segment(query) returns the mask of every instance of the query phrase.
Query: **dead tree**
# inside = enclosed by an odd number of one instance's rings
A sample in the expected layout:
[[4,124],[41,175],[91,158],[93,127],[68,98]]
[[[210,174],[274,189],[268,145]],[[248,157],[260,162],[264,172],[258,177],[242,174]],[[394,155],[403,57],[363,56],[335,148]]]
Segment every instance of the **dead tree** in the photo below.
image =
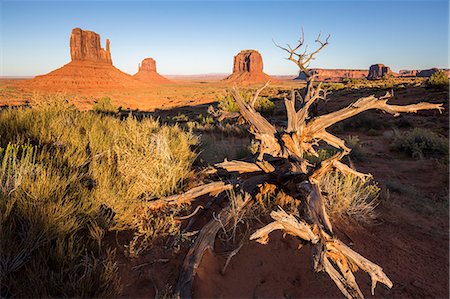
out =
[[[403,106],[391,105],[386,102],[393,96],[390,92],[381,97],[370,96],[361,98],[347,107],[337,111],[316,117],[310,117],[310,108],[317,101],[326,97],[327,93],[320,84],[314,84],[314,76],[308,68],[315,55],[328,44],[329,35],[323,42],[319,36],[316,40],[318,48],[309,54],[304,47],[303,32],[297,47],[279,47],[289,53],[288,59],[296,63],[307,78],[306,88],[302,94],[291,93],[290,98],[284,100],[288,120],[286,129],[279,130],[254,109],[254,104],[261,89],[257,91],[253,100],[245,102],[236,90],[232,90],[232,94],[240,110],[241,115],[250,125],[250,131],[259,143],[258,153],[250,160],[242,161],[225,161],[217,164],[204,173],[217,176],[228,183],[209,183],[189,191],[183,195],[158,200],[155,207],[180,201],[184,203],[192,201],[198,196],[210,193],[219,193],[232,188],[243,190],[245,194],[244,199],[225,208],[201,230],[194,244],[190,249],[185,259],[176,289],[178,296],[189,299],[196,271],[206,250],[213,251],[215,238],[220,229],[227,226],[233,219],[237,211],[241,211],[256,203],[255,199],[262,189],[257,187],[264,183],[272,186],[274,190],[300,202],[299,210],[294,213],[288,213],[280,208],[271,212],[272,222],[254,232],[250,238],[264,244],[269,241],[269,234],[275,230],[279,230],[310,243],[313,253],[313,265],[316,272],[325,271],[344,295],[348,298],[364,298],[353,273],[358,269],[362,269],[370,275],[372,282],[372,295],[378,281],[391,288],[393,284],[380,267],[351,249],[334,236],[332,224],[325,208],[323,196],[320,187],[321,178],[328,172],[333,170],[356,175],[365,180],[367,175],[356,171],[340,161],[351,152],[343,140],[327,131],[329,127],[338,122],[354,116],[366,110],[376,109],[395,115],[430,109],[443,110],[442,104],[421,103]],[[334,156],[315,165],[308,163],[306,155],[318,156],[316,150],[319,142],[324,142],[339,150]]]

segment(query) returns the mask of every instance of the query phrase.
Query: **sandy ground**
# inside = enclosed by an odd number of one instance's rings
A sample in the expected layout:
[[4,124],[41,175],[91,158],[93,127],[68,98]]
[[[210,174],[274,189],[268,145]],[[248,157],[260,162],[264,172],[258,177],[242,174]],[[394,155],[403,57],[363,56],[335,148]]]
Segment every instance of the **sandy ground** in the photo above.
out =
[[[75,105],[82,110],[90,109],[94,101],[106,97],[110,97],[113,104],[126,109],[145,111],[153,111],[156,109],[167,109],[185,106],[194,106],[202,104],[215,102],[216,98],[225,94],[227,89],[234,87],[233,83],[227,83],[207,78],[201,78],[194,80],[180,80],[172,79],[172,84],[163,84],[157,85],[149,84],[144,87],[128,89],[122,89],[100,90],[93,89],[71,90],[66,90],[24,89],[23,86],[26,80],[20,79],[0,79],[0,106],[23,104],[27,102],[34,94],[49,94],[58,93],[63,94],[74,101]],[[270,86],[273,88],[284,88],[299,87],[305,84],[300,81],[282,81],[278,80]],[[246,87],[252,87],[252,85],[246,85]]]

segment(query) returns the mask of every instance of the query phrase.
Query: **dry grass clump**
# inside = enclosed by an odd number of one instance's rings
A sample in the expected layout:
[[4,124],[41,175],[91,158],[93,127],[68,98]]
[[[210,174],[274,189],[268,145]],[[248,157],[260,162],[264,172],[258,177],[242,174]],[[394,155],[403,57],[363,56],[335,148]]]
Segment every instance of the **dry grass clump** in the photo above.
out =
[[378,204],[378,199],[380,188],[372,182],[365,182],[360,178],[352,174],[343,174],[335,171],[326,174],[321,181],[321,188],[326,195],[325,198],[325,204],[328,212],[331,216],[338,217],[348,217],[364,223],[369,223],[377,217],[374,210]]
[[92,105],[93,110],[98,112],[105,113],[117,113],[119,110],[120,109],[111,103],[111,99],[108,97],[104,97],[94,102],[93,107]]
[[416,159],[422,159],[426,157],[435,157],[437,158],[448,157],[449,149],[448,139],[443,137],[428,129],[416,128],[403,133],[394,132],[393,139],[391,145],[392,150],[403,152]]
[[[196,155],[190,148],[198,142],[195,136],[176,127],[162,126],[152,118],[138,121],[130,116],[125,121],[93,112],[80,112],[67,103],[62,96],[35,98],[32,108],[7,109],[0,112],[0,153],[0,233],[1,241],[0,260],[2,288],[2,297],[88,297],[117,295],[119,288],[114,252],[102,247],[102,238],[108,230],[135,230],[135,238],[147,236],[143,246],[148,247],[155,235],[165,236],[177,234],[177,225],[173,220],[168,227],[166,221],[172,219],[176,209],[150,215],[145,208],[147,202],[153,198],[168,195],[182,187]],[[134,252],[140,252],[139,245],[133,244]]]

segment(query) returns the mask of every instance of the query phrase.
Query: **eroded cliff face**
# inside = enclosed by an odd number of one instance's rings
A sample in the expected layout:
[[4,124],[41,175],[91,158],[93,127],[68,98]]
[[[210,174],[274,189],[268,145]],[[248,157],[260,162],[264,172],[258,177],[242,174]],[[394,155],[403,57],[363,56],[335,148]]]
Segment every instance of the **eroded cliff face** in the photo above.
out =
[[265,82],[271,79],[268,75],[263,72],[263,62],[261,54],[255,50],[242,50],[234,57],[233,66],[233,73],[228,77],[223,80],[244,83],[254,83]]
[[[310,72],[316,76],[315,81],[332,82],[339,82],[345,79],[350,78],[365,78],[368,74],[368,70],[363,70],[341,69],[320,69],[316,68],[314,69],[310,69]],[[306,76],[301,72],[296,79],[299,80],[306,80]]]
[[263,63],[261,54],[255,50],[243,50],[234,57],[233,69],[233,73],[244,72],[248,72],[259,73],[263,72]]
[[139,71],[143,71],[156,72],[156,61],[152,58],[145,58],[141,63],[139,66]]
[[156,66],[156,61],[152,58],[145,58],[140,64],[138,70],[138,71],[133,77],[141,81],[149,83],[170,83],[171,81],[157,73]]
[[383,77],[392,76],[394,75],[390,68],[389,67],[384,65],[385,64],[375,64],[370,66],[369,71],[367,78],[367,79],[371,80],[382,79]]
[[106,41],[106,49],[101,48],[100,40],[100,36],[96,33],[91,31],[83,30],[79,28],[73,28],[70,39],[70,49],[71,57],[72,61],[87,61],[99,63],[103,63],[112,65],[112,62],[110,50],[110,42],[108,38]]

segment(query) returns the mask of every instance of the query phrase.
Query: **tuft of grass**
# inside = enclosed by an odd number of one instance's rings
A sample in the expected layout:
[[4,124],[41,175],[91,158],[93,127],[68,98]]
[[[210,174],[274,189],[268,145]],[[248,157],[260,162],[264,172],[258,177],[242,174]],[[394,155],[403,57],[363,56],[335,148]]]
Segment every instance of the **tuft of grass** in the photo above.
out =
[[182,188],[196,156],[191,147],[197,144],[197,137],[176,126],[163,126],[153,119],[137,120],[131,116],[123,121],[111,116],[90,111],[79,112],[61,96],[48,96],[34,99],[32,108],[5,109],[0,112],[0,225],[0,272],[2,284],[2,296],[25,297],[82,297],[117,296],[120,286],[118,280],[114,252],[102,246],[102,240],[107,231],[131,230],[135,232],[135,240],[142,239],[131,244],[134,251],[139,252],[152,245],[155,235],[167,237],[177,234],[177,226],[172,220],[178,208],[151,215],[146,208],[146,203],[153,198],[172,194]]
[[325,83],[323,84],[323,88],[330,91],[336,91],[340,90],[345,89],[346,85],[343,83],[335,83],[331,82],[329,83]]
[[[218,106],[219,110],[227,112],[238,112],[240,111],[238,106],[231,94],[226,95],[215,99],[219,102]],[[255,107],[256,111],[260,112],[260,113],[268,115],[272,114],[275,108],[275,104],[267,97],[259,97],[255,103]],[[244,101],[248,102],[252,99],[253,95],[252,90],[242,91],[240,93]]]
[[426,82],[426,86],[430,87],[439,88],[448,88],[449,86],[449,80],[448,76],[446,72],[442,70],[439,70],[430,76],[430,77]]
[[111,99],[108,97],[104,97],[94,102],[93,107],[92,107],[94,111],[102,113],[117,113],[119,110],[120,109],[111,103]]
[[316,151],[318,155],[318,156],[309,155],[305,155],[305,158],[312,164],[316,164],[330,158],[337,153],[336,149],[329,147],[326,148],[321,148]]
[[440,215],[446,213],[448,210],[448,190],[441,190],[444,191],[440,194],[432,196],[433,197],[426,196],[420,191],[413,186],[409,185],[405,185],[397,181],[393,180],[386,181],[386,186],[387,190],[400,194],[408,198],[407,205],[413,209],[419,212],[431,215]]
[[205,126],[209,126],[214,124],[215,122],[212,116],[208,115],[205,116],[201,114],[200,113],[197,117],[198,122],[199,120],[200,125]]
[[428,129],[415,128],[406,132],[399,133],[397,132],[393,134],[393,139],[391,143],[391,149],[395,151],[403,152],[416,159],[422,159],[426,157],[433,157],[440,158],[448,156],[449,148],[448,139],[443,137]]
[[366,160],[367,156],[367,153],[363,146],[362,146],[358,136],[354,136],[350,135],[345,138],[345,143],[351,150],[350,155],[349,153],[350,158],[351,158],[358,161],[362,161]]
[[325,203],[328,213],[333,217],[348,217],[364,223],[370,223],[376,218],[376,214],[374,210],[378,204],[378,198],[380,189],[373,181],[365,182],[355,175],[349,174],[345,174],[335,171],[326,174],[321,180],[320,186],[322,191],[326,194],[325,199]]

